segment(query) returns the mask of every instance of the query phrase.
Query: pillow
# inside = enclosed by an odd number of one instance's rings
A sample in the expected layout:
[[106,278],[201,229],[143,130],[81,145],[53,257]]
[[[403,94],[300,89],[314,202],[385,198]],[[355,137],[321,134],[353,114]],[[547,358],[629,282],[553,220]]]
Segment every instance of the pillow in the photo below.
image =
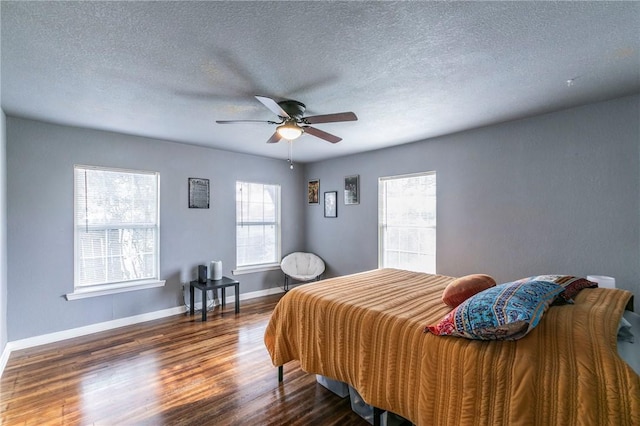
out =
[[439,335],[449,335],[480,340],[515,340],[521,338],[537,326],[544,313],[556,297],[563,291],[563,287],[554,283],[541,281],[529,281],[517,283],[508,283],[489,288],[469,298],[449,313],[436,325],[427,326],[424,331]]
[[442,297],[443,302],[452,308],[454,308],[472,296],[484,290],[496,285],[496,281],[491,276],[483,274],[471,274],[456,279],[450,283],[448,285],[443,292]]
[[521,279],[514,282],[541,281],[552,282],[561,285],[565,290],[559,295],[561,300],[567,303],[573,303],[573,299],[583,288],[593,288],[599,285],[595,282],[590,281],[584,278],[567,275],[540,275]]

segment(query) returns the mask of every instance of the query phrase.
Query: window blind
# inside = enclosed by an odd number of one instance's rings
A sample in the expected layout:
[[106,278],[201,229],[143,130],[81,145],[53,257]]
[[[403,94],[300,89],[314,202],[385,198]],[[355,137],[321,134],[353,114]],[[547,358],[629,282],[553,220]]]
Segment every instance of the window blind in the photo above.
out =
[[76,166],[74,171],[75,229],[75,287],[83,287],[159,278],[159,174],[154,172],[134,171],[83,166]]
[[238,267],[277,264],[280,260],[280,186],[267,184],[245,182],[237,181],[236,186],[236,249],[237,253],[236,260]]
[[435,172],[428,172],[418,174],[379,178],[379,263],[381,267],[391,267],[422,272],[435,273],[436,269],[436,176]]

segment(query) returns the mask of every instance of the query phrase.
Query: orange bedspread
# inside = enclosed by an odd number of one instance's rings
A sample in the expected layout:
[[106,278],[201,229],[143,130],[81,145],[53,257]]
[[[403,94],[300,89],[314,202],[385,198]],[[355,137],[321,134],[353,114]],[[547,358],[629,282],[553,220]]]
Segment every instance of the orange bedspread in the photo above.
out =
[[276,306],[265,333],[265,343],[275,366],[297,359],[305,371],[326,376],[353,385],[368,404],[396,413],[419,425],[628,425],[640,425],[640,377],[617,355],[616,342],[617,327],[624,309],[632,294],[625,290],[585,289],[576,297],[574,305],[554,306],[547,311],[537,328],[519,341],[474,341],[456,337],[441,337],[423,333],[424,325],[438,322],[450,309],[440,299],[443,289],[454,278],[392,269],[381,269],[327,280],[298,287],[287,293]]

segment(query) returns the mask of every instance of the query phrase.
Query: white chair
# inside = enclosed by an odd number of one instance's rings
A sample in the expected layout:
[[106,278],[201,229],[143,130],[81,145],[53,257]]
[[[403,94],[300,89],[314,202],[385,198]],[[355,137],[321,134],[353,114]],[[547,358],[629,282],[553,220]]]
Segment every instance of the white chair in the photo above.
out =
[[312,253],[300,252],[294,252],[284,257],[281,262],[281,268],[285,276],[284,287],[285,292],[289,290],[289,284],[292,279],[297,281],[304,282],[315,281],[319,280],[322,274],[325,270],[325,263],[320,257]]

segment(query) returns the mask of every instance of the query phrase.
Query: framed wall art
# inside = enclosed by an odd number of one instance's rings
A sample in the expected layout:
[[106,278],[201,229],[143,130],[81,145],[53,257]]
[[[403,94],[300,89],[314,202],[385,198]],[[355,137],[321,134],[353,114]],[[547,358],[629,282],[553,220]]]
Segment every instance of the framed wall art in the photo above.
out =
[[208,209],[210,201],[210,188],[209,179],[195,178],[188,178],[189,196],[189,208],[204,208]]
[[351,176],[346,176],[344,179],[344,204],[346,205],[359,204],[359,175],[353,175]]
[[318,205],[319,203],[319,179],[313,179],[308,181],[308,204],[313,204]]
[[337,191],[324,192],[324,217],[335,218],[337,217]]

